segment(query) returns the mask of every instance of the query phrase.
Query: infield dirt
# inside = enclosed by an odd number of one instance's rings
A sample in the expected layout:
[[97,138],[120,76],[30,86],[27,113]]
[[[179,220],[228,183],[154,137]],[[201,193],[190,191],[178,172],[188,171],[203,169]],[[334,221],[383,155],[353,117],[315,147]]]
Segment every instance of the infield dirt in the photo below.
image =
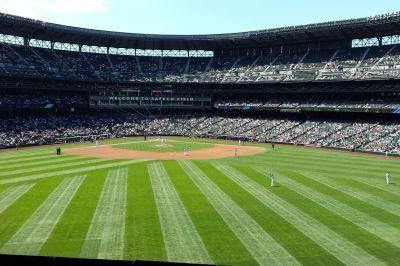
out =
[[186,157],[183,152],[156,152],[132,150],[114,148],[110,145],[105,145],[97,147],[86,147],[68,150],[64,150],[65,154],[77,155],[85,157],[103,158],[112,159],[136,159],[159,160],[165,160],[206,159],[230,157],[235,157],[235,150],[237,150],[237,156],[243,156],[255,154],[263,152],[266,149],[261,147],[244,146],[226,145],[217,144],[211,148],[189,151],[187,153]]

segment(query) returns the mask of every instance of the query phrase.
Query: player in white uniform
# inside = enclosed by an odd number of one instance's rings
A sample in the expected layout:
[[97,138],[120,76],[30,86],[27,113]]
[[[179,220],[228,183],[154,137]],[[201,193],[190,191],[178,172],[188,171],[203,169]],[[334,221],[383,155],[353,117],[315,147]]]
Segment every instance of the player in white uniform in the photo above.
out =
[[274,186],[275,179],[274,174],[270,173],[271,185],[271,187],[275,187]]
[[389,172],[387,172],[386,175],[386,180],[387,184],[390,184],[391,182],[391,176]]

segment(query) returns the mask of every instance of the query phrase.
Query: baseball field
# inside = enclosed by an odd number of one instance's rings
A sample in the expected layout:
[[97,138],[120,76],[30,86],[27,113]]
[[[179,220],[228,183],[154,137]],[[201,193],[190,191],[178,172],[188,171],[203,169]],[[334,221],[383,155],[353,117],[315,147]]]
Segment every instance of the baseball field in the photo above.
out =
[[[56,146],[49,146],[0,152],[0,253],[109,259],[148,260],[212,264],[255,265],[400,265],[400,159],[279,145],[273,150],[269,144],[256,144],[244,143],[240,147],[237,142],[179,138],[151,139],[144,143],[142,137],[115,140],[101,141],[97,147],[92,143],[62,145],[63,155],[55,155]],[[385,174],[390,171],[393,183],[387,185]],[[270,186],[270,174],[275,175],[275,186]]]

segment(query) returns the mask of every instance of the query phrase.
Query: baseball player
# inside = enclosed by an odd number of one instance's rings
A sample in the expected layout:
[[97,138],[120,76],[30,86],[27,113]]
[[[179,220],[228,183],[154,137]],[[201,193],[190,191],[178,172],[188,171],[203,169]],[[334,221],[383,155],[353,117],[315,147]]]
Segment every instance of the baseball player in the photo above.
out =
[[391,183],[391,176],[389,172],[387,172],[386,175],[386,183],[389,184]]
[[271,185],[271,187],[275,187],[274,186],[275,179],[274,174],[270,173]]

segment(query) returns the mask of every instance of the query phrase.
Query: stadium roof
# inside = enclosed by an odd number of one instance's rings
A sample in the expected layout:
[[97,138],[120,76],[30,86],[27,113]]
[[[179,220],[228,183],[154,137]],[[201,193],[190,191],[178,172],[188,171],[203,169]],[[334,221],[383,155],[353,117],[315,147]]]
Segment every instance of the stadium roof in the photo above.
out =
[[265,47],[284,44],[294,44],[324,41],[343,41],[357,39],[395,35],[400,35],[400,12],[364,18],[305,25],[236,33],[201,35],[167,35],[145,34],[115,32],[67,26],[11,15],[0,13],[0,33],[35,39],[58,42],[107,47],[164,50],[218,50],[225,49]]

